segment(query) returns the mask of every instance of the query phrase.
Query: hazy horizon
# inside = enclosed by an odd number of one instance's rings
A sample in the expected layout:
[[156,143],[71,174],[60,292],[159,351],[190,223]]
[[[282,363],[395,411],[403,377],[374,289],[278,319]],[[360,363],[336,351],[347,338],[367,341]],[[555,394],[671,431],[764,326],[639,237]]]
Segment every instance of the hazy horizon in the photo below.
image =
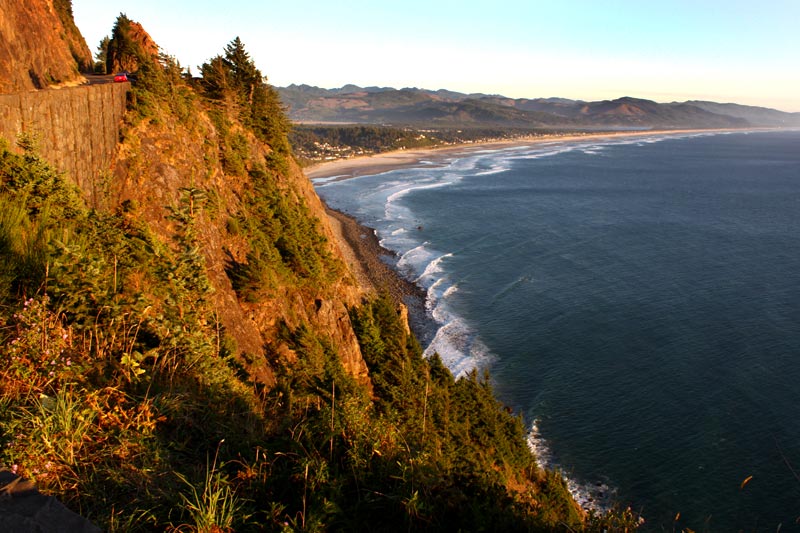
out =
[[514,98],[559,97],[591,101],[629,96],[662,102],[700,100],[762,106],[793,112],[800,112],[800,72],[791,68],[800,49],[800,34],[795,27],[800,17],[800,4],[786,0],[769,0],[757,6],[743,0],[695,2],[682,0],[644,4],[627,0],[604,3],[576,0],[557,3],[502,0],[498,3],[410,0],[401,7],[359,0],[345,8],[327,3],[305,0],[288,3],[236,0],[224,4],[210,0],[161,2],[150,0],[103,2],[99,0],[73,0],[76,22],[94,53],[101,38],[109,34],[120,12],[141,23],[163,50],[196,72],[199,65],[216,55],[235,37],[239,35],[256,63],[273,85],[305,84],[333,89],[344,85],[405,87],[499,94]]

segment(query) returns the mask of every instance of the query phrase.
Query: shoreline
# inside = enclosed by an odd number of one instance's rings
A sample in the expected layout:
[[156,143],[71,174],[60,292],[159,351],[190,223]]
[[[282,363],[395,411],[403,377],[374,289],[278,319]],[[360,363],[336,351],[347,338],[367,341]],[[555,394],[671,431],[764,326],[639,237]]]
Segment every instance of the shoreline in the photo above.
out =
[[768,130],[773,128],[727,128],[723,129],[694,129],[609,132],[579,134],[575,133],[565,134],[549,134],[504,140],[448,145],[430,148],[391,151],[345,159],[341,159],[314,164],[302,170],[310,180],[321,179],[329,179],[340,180],[383,173],[389,171],[419,166],[422,162],[430,159],[435,164],[449,156],[468,155],[473,152],[496,149],[511,148],[550,143],[569,143],[589,140],[666,135],[739,132]]
[[[396,304],[402,304],[408,311],[408,322],[417,339],[422,343],[436,328],[436,324],[427,314],[426,308],[427,292],[417,284],[404,278],[391,264],[397,257],[396,253],[382,246],[373,228],[363,225],[351,215],[331,208],[320,198],[340,252],[364,294],[386,292]],[[393,170],[416,167],[429,160],[434,165],[441,163],[447,157],[464,155],[485,150],[500,149],[551,143],[566,143],[600,139],[633,137],[750,131],[755,129],[714,129],[688,130],[664,130],[593,133],[581,135],[547,135],[481,143],[469,143],[424,149],[401,150],[322,163],[302,169],[308,180],[327,179],[336,181],[383,173]]]
[[[377,174],[395,169],[422,166],[422,162],[462,154],[469,156],[470,152],[492,148],[496,143],[487,143],[433,150],[416,150],[398,154],[405,156],[400,158],[393,156],[389,161],[375,162],[374,158],[381,159],[381,155],[362,158],[362,162],[348,170],[347,164],[354,160],[345,160],[316,166],[314,178],[341,176],[347,172],[354,172],[350,177]],[[381,257],[397,258],[397,254],[382,247],[373,229],[359,224],[351,215],[332,210],[326,206],[328,217],[333,217],[342,224],[351,225],[348,243],[340,243],[340,247],[356,247],[363,241],[370,241],[359,254],[354,254],[364,271],[371,270],[364,254],[371,254],[391,276],[412,289],[420,303],[421,313],[411,319],[424,320],[423,325],[432,323],[432,319],[426,314],[424,290],[405,279]],[[621,487],[613,481],[580,477],[562,470],[561,475],[574,501],[585,512],[605,512],[617,501],[617,490]],[[542,469],[558,471],[559,466],[548,453],[551,442],[547,442],[538,430],[536,418],[526,425],[527,445],[536,458],[537,463]],[[649,137],[672,134],[677,135],[732,132],[739,133],[765,130],[747,129],[727,130],[693,130],[628,134],[623,137]],[[588,141],[592,139],[622,137],[621,135],[581,136],[573,142]],[[531,145],[531,140],[501,143],[501,147],[509,147]],[[554,139],[540,139],[538,143],[554,143],[567,142],[564,138]],[[412,330],[422,343],[422,336],[412,323]],[[644,517],[639,519],[644,524]],[[430,165],[425,163],[423,169]]]
[[391,297],[395,304],[402,304],[407,308],[409,316],[409,325],[418,339],[424,334],[425,326],[429,324],[425,311],[426,292],[416,284],[403,278],[389,263],[397,257],[396,253],[383,247],[373,229],[359,223],[354,217],[331,208],[323,202],[324,208],[337,240],[337,244],[363,292],[375,294],[386,293]]

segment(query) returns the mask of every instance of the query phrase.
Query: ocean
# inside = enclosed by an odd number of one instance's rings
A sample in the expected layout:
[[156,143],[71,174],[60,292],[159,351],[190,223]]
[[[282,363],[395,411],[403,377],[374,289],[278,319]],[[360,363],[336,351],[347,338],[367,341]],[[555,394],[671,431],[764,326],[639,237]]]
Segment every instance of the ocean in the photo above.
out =
[[798,531],[800,512],[800,131],[668,135],[598,139],[476,151],[423,162],[414,167],[346,180],[316,179],[317,192],[329,205],[374,228],[383,245],[397,254],[392,266],[427,290],[428,327],[419,334],[428,354],[437,351],[455,375],[474,369],[489,369],[499,398],[522,415],[531,429],[530,443],[542,465],[562,470],[578,500],[586,507],[630,506],[645,518],[644,530],[749,531]]

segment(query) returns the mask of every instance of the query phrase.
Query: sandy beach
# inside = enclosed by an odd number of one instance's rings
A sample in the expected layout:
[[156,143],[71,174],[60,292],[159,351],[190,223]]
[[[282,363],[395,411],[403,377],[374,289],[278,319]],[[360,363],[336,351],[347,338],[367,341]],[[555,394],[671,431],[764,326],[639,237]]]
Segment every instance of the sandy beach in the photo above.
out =
[[557,134],[525,137],[502,141],[453,145],[427,149],[400,150],[371,155],[320,163],[305,168],[304,171],[309,179],[330,178],[346,179],[360,176],[376,174],[393,170],[418,166],[421,161],[439,161],[457,155],[467,155],[471,152],[486,150],[508,148],[546,143],[563,143],[601,139],[663,135],[673,135],[691,133],[716,133],[736,130],[706,129],[704,130],[663,130],[612,132],[562,135]]
[[422,325],[425,319],[425,292],[418,286],[402,278],[386,261],[394,258],[394,253],[382,247],[373,229],[359,224],[354,218],[326,206],[326,213],[342,254],[365,293],[386,293],[398,304],[403,304],[408,308],[410,324],[419,337],[420,331],[417,327]]

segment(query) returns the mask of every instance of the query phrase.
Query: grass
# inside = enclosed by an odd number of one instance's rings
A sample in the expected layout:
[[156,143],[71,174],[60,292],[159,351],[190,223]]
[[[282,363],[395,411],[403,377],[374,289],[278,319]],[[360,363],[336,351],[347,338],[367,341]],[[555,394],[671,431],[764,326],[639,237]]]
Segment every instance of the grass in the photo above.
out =
[[52,456],[61,463],[71,467],[77,465],[81,451],[89,437],[95,414],[89,407],[81,403],[79,394],[74,392],[73,388],[69,387],[58,391],[54,397],[50,397],[43,394],[34,403],[34,409],[32,413],[28,413],[28,419],[33,422],[32,429],[39,437],[42,447],[40,454]]
[[190,523],[181,525],[175,528],[176,531],[188,531],[200,533],[225,533],[233,531],[233,527],[236,522],[246,521],[247,517],[240,516],[243,506],[243,502],[235,493],[230,482],[225,474],[216,468],[217,457],[216,454],[211,465],[207,465],[204,479],[201,487],[196,486],[180,473],[176,474],[183,483],[187,486],[188,490],[181,493],[185,513],[189,515]]

